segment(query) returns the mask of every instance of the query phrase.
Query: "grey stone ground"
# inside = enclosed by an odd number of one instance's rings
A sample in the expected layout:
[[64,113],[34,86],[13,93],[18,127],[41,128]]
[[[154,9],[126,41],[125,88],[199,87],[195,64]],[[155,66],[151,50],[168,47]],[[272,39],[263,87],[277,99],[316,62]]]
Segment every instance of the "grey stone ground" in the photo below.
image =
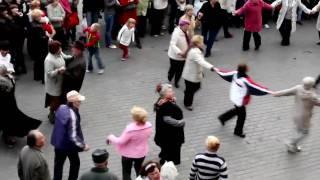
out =
[[[292,133],[293,125],[291,116],[293,104],[293,98],[288,97],[276,99],[270,96],[254,97],[252,102],[248,109],[248,115],[246,125],[247,138],[243,140],[233,136],[233,128],[236,121],[232,121],[224,127],[221,127],[216,117],[232,106],[228,98],[228,92],[229,84],[208,70],[201,90],[196,96],[194,104],[195,110],[190,112],[184,110],[184,114],[187,124],[185,129],[186,141],[182,148],[182,163],[178,168],[180,175],[178,180],[187,179],[192,160],[195,154],[204,150],[204,140],[207,135],[217,135],[222,141],[220,153],[228,161],[230,180],[316,180],[320,175],[319,110],[315,111],[311,133],[304,143],[304,151],[296,155],[287,154],[284,143]],[[82,126],[86,140],[92,149],[88,152],[81,153],[81,167],[80,174],[92,166],[91,159],[91,151],[96,148],[107,148],[110,152],[110,170],[121,176],[120,156],[116,154],[112,146],[105,146],[105,138],[110,133],[120,134],[124,127],[130,120],[129,110],[134,105],[144,106],[150,113],[149,119],[154,125],[155,115],[152,111],[153,103],[158,98],[154,91],[156,84],[161,81],[166,81],[166,75],[169,65],[166,51],[169,41],[169,35],[158,38],[143,38],[143,50],[131,48],[131,58],[126,62],[120,62],[120,50],[102,49],[101,51],[106,70],[105,75],[87,74],[83,87],[82,92],[87,98],[80,110],[83,119]],[[213,56],[207,60],[219,67],[233,69],[241,61],[246,61],[251,67],[250,75],[256,80],[273,90],[277,90],[290,87],[300,82],[303,77],[307,75],[315,76],[319,75],[319,46],[315,45],[318,37],[313,22],[308,22],[302,26],[298,26],[298,31],[293,35],[291,47],[280,47],[279,42],[279,34],[274,28],[262,31],[262,46],[260,51],[241,52],[242,34],[242,29],[230,29],[235,36],[233,39],[223,39],[220,32],[219,39],[214,46]],[[47,110],[43,108],[44,100],[44,87],[37,82],[32,81],[32,72],[30,69],[28,74],[20,78],[17,84],[16,96],[20,108],[29,115],[44,120],[41,129],[50,141],[52,126],[47,120]],[[1,141],[0,146],[0,180],[13,180],[17,179],[16,167],[18,152],[25,144],[25,139],[20,139],[15,149],[7,149]],[[51,174],[53,173],[53,147],[48,143],[44,151],[49,163]],[[159,150],[151,138],[148,159],[155,159]],[[179,104],[182,106],[184,83],[181,81],[181,87],[175,90]],[[66,175],[68,163],[65,168]]]

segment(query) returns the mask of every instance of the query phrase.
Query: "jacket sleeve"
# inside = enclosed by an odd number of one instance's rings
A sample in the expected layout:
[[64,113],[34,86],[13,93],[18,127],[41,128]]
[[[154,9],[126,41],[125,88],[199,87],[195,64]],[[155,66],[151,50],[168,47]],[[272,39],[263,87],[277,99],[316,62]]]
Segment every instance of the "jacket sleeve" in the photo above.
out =
[[220,174],[220,179],[218,180],[227,180],[228,178],[228,171],[226,162],[224,162],[220,168],[219,170]]
[[132,42],[135,42],[135,32],[134,34],[135,30],[134,28],[132,31],[133,32],[132,35]]
[[274,96],[276,97],[287,96],[291,96],[296,94],[297,92],[297,90],[298,86],[297,86],[287,89],[275,92],[274,91]]
[[262,0],[263,5],[263,9],[272,10],[273,8],[271,5],[263,1]]
[[121,42],[120,41],[121,37],[123,32],[124,32],[125,26],[125,24],[120,30],[118,33],[117,37],[117,41]]
[[282,4],[282,0],[278,0],[274,1],[271,5],[273,9],[274,8],[281,4]]
[[320,0],[317,5],[312,8],[312,11],[316,11],[316,12],[320,11]]
[[75,113],[71,110],[70,111],[70,118],[68,124],[68,131],[69,139],[73,142],[75,146],[79,148],[80,151],[84,150],[85,146],[85,144],[82,138],[80,138],[77,131],[82,128],[80,127],[78,127],[77,121]]
[[306,14],[310,14],[311,10],[304,5],[301,1],[302,0],[298,0],[298,5]]
[[183,120],[177,120],[173,118],[172,118],[169,116],[164,116],[163,119],[165,123],[170,125],[174,127],[184,127],[185,125],[185,121]]
[[233,78],[233,76],[238,72],[236,71],[227,71],[222,69],[216,68],[214,68],[215,72],[223,79],[229,82],[232,82]]
[[196,53],[194,54],[195,58],[194,56],[194,61],[200,65],[201,66],[207,69],[210,69],[214,67],[214,66],[205,60],[202,54],[198,53]]
[[120,137],[117,137],[111,134],[112,135],[109,135],[107,139],[113,144],[120,145],[126,144],[131,138],[130,134],[128,133],[126,129],[122,132],[122,133]]
[[179,33],[178,35],[177,31],[173,31],[172,37],[170,41],[170,45],[175,54],[178,55],[179,53],[183,53],[182,52],[177,46],[177,44]]
[[267,89],[267,88],[260,85],[253,81],[251,78],[247,77],[248,78],[244,78],[244,82],[248,88],[250,94],[252,95],[261,96],[266,95],[271,93],[273,92]]
[[191,180],[195,180],[196,178],[196,174],[198,173],[198,169],[196,163],[196,159],[194,159],[192,163],[191,170],[189,175],[189,179]]
[[55,69],[53,65],[53,64],[48,61],[45,61],[45,65],[46,69],[45,67],[47,75],[52,78],[57,76],[58,74],[58,69]]
[[239,16],[239,15],[243,15],[245,12],[247,7],[248,1],[243,5],[245,6],[243,6],[237,10],[236,10],[235,14]]

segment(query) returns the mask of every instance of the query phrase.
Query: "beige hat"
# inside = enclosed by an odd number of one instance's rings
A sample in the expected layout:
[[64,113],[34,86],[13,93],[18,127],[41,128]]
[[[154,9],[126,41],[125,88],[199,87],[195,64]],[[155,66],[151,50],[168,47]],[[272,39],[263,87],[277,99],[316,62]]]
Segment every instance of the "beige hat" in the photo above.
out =
[[85,96],[81,95],[81,94],[74,90],[71,91],[67,93],[67,101],[70,102],[83,101],[85,100]]

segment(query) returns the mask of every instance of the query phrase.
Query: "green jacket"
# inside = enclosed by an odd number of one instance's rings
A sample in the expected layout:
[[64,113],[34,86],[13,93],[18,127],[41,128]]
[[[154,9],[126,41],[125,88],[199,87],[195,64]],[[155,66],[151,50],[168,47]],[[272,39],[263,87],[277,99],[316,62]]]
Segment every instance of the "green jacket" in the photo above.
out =
[[80,178],[80,180],[119,180],[117,176],[110,172],[108,168],[100,168],[94,167],[89,171],[83,174]]
[[150,0],[139,0],[138,6],[137,9],[137,15],[140,16],[146,16],[149,3]]

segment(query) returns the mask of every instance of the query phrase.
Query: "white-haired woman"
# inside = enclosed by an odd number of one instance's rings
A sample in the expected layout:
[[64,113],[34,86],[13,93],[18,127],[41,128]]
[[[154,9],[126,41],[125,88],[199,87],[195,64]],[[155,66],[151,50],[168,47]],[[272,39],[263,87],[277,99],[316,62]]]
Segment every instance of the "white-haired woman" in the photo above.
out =
[[193,109],[192,105],[193,103],[194,94],[200,89],[202,78],[203,80],[203,68],[209,69],[214,72],[214,66],[208,62],[204,59],[203,50],[204,44],[203,39],[204,41],[203,36],[198,35],[194,35],[191,41],[191,45],[188,51],[187,50],[187,55],[185,64],[182,76],[185,80],[185,86],[186,86],[184,98],[184,104],[187,110],[188,110],[192,111]]
[[131,180],[131,171],[133,165],[137,176],[138,176],[143,162],[149,150],[148,141],[151,135],[152,131],[152,127],[151,123],[147,121],[147,114],[148,114],[146,110],[140,107],[135,106],[131,109],[131,113],[133,121],[127,125],[121,136],[117,137],[112,134],[108,136],[107,140],[107,144],[113,144],[118,152],[122,157],[122,175],[124,180]]
[[285,96],[295,96],[295,103],[294,120],[296,127],[296,135],[287,143],[288,151],[293,153],[302,151],[299,145],[304,138],[308,135],[311,124],[311,120],[314,106],[320,106],[320,100],[317,96],[314,89],[315,81],[314,77],[304,77],[301,84],[293,87],[289,89],[284,90],[275,92],[272,94],[276,97]]
[[184,128],[185,122],[181,119],[183,119],[183,112],[176,103],[175,95],[171,85],[169,84],[161,84],[157,86],[157,91],[160,96],[154,106],[154,109],[156,113],[156,124],[155,143],[161,148],[161,152],[159,154],[160,162],[162,165],[166,161],[173,161],[175,165],[180,164],[181,147],[185,140],[184,137]]

